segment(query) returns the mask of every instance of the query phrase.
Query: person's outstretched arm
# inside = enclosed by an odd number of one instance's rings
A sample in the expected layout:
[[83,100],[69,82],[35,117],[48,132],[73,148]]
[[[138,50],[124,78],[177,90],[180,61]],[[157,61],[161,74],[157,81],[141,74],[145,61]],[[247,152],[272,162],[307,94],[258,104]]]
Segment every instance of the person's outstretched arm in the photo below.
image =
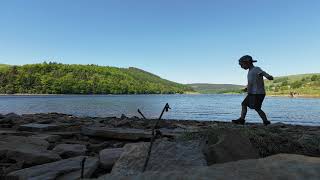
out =
[[260,70],[262,71],[258,74],[265,77],[269,80],[273,80],[275,78],[273,76],[269,74],[262,70]]

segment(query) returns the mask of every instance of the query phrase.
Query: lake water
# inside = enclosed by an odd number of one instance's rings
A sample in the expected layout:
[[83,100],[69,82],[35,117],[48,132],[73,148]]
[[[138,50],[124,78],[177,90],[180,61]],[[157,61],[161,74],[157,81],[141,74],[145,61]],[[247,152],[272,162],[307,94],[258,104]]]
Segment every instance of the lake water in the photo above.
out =
[[[238,118],[241,110],[241,103],[245,95],[88,95],[84,96],[80,95],[56,95],[54,96],[0,96],[0,113],[5,114],[13,112],[19,114],[56,112],[76,115],[77,116],[94,116],[98,117],[119,116],[122,114],[129,116],[140,116],[137,111],[138,107],[147,118],[158,118],[165,103],[169,103],[172,109],[168,112],[164,114],[163,118],[168,119],[205,120],[228,121]],[[320,125],[320,99],[312,98],[297,98],[275,97],[266,97],[263,105],[263,109],[267,114],[268,118],[274,123],[279,122],[294,124],[313,125]],[[256,112],[248,109],[247,122],[262,122]]]

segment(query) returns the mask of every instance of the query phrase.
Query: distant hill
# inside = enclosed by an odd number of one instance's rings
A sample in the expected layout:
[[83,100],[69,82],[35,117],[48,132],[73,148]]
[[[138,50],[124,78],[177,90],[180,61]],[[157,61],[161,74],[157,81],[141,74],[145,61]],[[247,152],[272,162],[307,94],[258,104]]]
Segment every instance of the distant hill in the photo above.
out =
[[[279,95],[283,96],[283,95],[287,96],[291,94],[295,95],[306,96],[320,96],[320,73],[312,73],[310,74],[304,74],[275,77],[274,81],[265,80],[265,84],[266,90],[268,95]],[[204,94],[239,93],[244,93],[241,91],[245,86],[229,84],[213,84],[197,83],[195,84],[186,84],[197,92]]]
[[9,65],[4,64],[0,64],[0,70],[5,69],[9,67]]
[[163,79],[158,76],[140,69],[132,67],[128,68],[121,68],[105,66],[91,65],[71,65],[52,62],[46,63],[18,66],[0,65],[0,94],[13,94],[17,93],[26,94],[163,94],[184,93],[188,91],[193,91],[191,87]]
[[267,89],[267,94],[274,95],[288,95],[291,93],[298,95],[316,96],[320,96],[320,73],[313,73],[311,74],[303,74],[277,77],[272,81],[265,81],[266,91]]
[[232,93],[239,93],[242,91],[240,90],[246,87],[241,85],[227,84],[213,84],[199,83],[195,83],[193,84],[187,84],[188,86],[192,88],[197,92],[198,92],[202,94],[215,94]]

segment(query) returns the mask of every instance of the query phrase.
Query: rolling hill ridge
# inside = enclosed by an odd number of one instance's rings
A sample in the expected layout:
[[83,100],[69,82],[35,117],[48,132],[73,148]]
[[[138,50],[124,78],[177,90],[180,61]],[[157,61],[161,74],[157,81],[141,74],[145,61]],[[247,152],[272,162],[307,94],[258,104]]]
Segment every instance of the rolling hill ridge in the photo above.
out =
[[216,94],[233,93],[240,93],[241,91],[245,86],[240,85],[228,84],[217,84],[199,83],[195,83],[191,84],[186,84],[197,92],[201,93],[202,94]]
[[265,81],[265,83],[267,94],[272,95],[288,95],[292,94],[297,95],[316,96],[320,96],[320,73],[312,73],[310,74],[305,74],[293,75],[277,77],[272,81]]
[[3,94],[65,94],[167,94],[182,93],[193,90],[188,86],[163,79],[156,75],[134,67],[124,68],[111,67],[109,66],[64,64],[52,62],[47,63],[46,62],[39,64],[31,64],[19,66],[0,65],[0,93]]

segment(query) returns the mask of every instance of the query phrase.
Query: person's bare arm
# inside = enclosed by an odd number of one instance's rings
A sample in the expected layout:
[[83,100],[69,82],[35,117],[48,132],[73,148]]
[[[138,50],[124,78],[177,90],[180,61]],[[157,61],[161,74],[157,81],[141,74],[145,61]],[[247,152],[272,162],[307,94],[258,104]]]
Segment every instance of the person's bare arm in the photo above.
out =
[[270,75],[264,71],[263,71],[259,73],[260,76],[264,76],[265,77],[269,80],[273,80],[275,78],[271,75]]

